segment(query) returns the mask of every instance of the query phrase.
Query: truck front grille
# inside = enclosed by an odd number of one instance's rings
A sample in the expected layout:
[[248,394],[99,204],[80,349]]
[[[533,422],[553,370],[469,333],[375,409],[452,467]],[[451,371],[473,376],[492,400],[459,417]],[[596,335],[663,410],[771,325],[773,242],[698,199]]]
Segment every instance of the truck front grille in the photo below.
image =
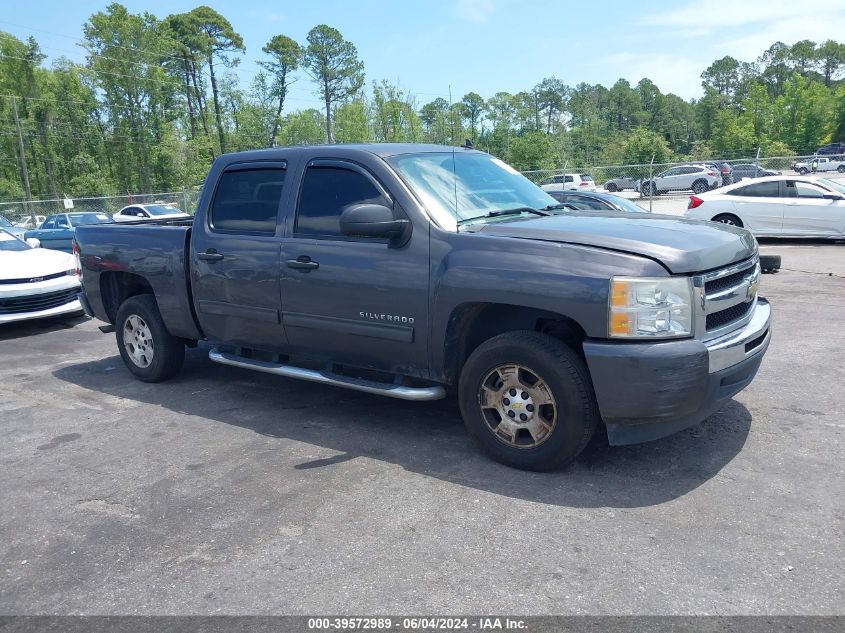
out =
[[58,307],[69,303],[75,299],[79,293],[79,288],[72,288],[53,292],[10,297],[0,299],[0,315],[17,314],[40,311]]
[[729,308],[706,315],[706,328],[708,331],[721,328],[731,323],[739,320],[748,315],[754,305],[754,301],[748,301],[744,303],[735,305]]
[[757,285],[760,277],[759,258],[756,256],[742,262],[720,269],[701,274],[696,280],[696,285],[703,294],[702,305],[704,315],[705,336],[715,336],[742,325],[749,319],[757,300]]

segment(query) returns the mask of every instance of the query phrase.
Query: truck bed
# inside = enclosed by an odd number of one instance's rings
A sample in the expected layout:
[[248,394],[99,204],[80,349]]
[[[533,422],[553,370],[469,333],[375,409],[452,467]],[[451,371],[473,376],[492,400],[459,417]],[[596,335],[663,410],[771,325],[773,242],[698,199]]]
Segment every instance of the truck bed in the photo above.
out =
[[79,252],[87,298],[96,317],[113,324],[117,307],[112,296],[134,283],[147,283],[154,291],[162,317],[171,334],[189,339],[198,339],[202,336],[196,322],[191,298],[188,256],[192,220],[162,220],[80,226],[76,229],[75,239]]

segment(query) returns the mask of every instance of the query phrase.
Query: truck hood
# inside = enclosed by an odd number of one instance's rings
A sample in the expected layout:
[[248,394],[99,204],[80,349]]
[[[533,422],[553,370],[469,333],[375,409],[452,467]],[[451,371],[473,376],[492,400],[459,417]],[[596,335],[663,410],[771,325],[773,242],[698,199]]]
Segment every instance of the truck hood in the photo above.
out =
[[546,217],[529,218],[472,225],[468,230],[484,235],[576,244],[614,250],[643,256],[659,261],[673,274],[691,273],[713,269],[751,257],[757,250],[757,242],[749,231],[721,224],[653,214],[575,212]]

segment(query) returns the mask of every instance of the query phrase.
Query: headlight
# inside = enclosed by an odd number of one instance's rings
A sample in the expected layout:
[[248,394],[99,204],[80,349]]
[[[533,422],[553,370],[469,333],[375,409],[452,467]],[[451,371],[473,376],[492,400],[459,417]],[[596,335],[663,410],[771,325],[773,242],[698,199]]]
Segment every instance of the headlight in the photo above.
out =
[[691,336],[692,332],[693,315],[692,310],[692,278],[644,278],[613,277],[611,281],[609,315],[609,336],[613,338],[665,338]]

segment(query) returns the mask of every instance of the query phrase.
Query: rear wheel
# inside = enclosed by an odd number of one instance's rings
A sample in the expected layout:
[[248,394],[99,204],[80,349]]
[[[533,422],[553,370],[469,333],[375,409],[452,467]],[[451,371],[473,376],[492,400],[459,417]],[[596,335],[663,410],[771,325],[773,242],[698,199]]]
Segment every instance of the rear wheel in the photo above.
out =
[[742,228],[743,224],[741,220],[736,216],[731,214],[720,214],[711,219],[712,221]]
[[606,186],[607,191],[610,192],[617,192],[618,190],[618,186],[614,183],[608,183]]
[[840,173],[845,173],[845,165],[840,165],[839,167],[838,165],[837,171]]
[[655,182],[648,182],[643,185],[642,190],[642,195],[653,196],[651,197],[658,195],[658,191]]
[[183,364],[185,347],[184,342],[168,332],[152,295],[145,294],[131,297],[122,303],[116,316],[115,329],[118,349],[123,360],[129,370],[139,379],[146,382],[159,382],[172,377],[179,372]]
[[694,182],[692,186],[692,191],[697,194],[705,193],[709,188],[707,183],[705,180],[699,179]]
[[459,384],[459,399],[463,420],[468,430],[493,459],[512,467],[541,471],[559,468],[574,460],[589,442],[599,418],[589,373],[582,359],[570,348],[548,335],[525,331],[505,333],[486,341],[473,352],[462,369]]

